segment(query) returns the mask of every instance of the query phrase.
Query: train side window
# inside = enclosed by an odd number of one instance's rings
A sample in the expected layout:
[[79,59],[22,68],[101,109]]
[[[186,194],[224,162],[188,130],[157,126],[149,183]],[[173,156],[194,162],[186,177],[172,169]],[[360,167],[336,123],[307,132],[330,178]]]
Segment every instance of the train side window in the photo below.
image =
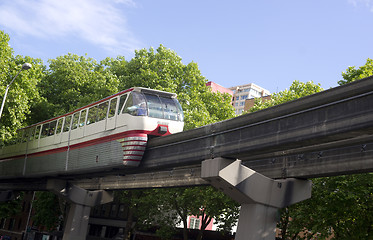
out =
[[101,121],[105,119],[107,114],[108,105],[108,101],[104,102],[98,105],[98,108],[97,121]]
[[72,120],[73,118],[72,123],[72,127],[71,125],[72,130],[76,129],[78,127],[79,121],[79,113],[75,113],[74,115],[73,113]]
[[96,106],[98,105],[94,106],[88,109],[88,115],[86,124],[88,125],[96,122],[97,116],[98,106]]
[[35,132],[35,127],[31,127],[33,128],[29,128],[29,139],[31,142],[34,138]]
[[55,133],[56,126],[57,122],[57,120],[50,122],[48,134],[48,136],[54,135]]
[[63,118],[61,118],[57,120],[56,133],[57,134],[61,133],[62,128]]
[[178,110],[178,121],[184,121],[184,114],[181,106],[178,100],[177,99],[173,99],[173,102],[174,100],[176,106]]
[[125,94],[120,96],[119,105],[118,115],[121,114],[124,108],[124,103],[125,103],[128,96],[128,94]]
[[47,137],[48,136],[49,128],[49,123],[44,123],[42,126],[41,134],[41,138]]
[[86,112],[87,110],[85,109],[81,111],[80,114],[79,123],[79,127],[81,127],[85,125]]
[[70,129],[71,118],[72,116],[70,115],[68,116],[66,116],[65,119],[63,128],[63,132],[68,132]]
[[38,139],[40,134],[41,125],[37,125],[39,126],[36,126],[35,135],[34,134],[35,139]]
[[110,118],[114,116],[115,115],[117,100],[117,98],[113,98],[115,99],[111,99],[110,102],[108,112],[108,118]]
[[21,130],[17,130],[16,137],[15,138],[13,143],[12,141],[12,144],[19,143],[21,142],[23,134],[23,131]]
[[20,142],[22,142],[22,143],[27,141],[28,135],[28,130],[30,129],[22,129],[20,132],[20,137],[21,135]]

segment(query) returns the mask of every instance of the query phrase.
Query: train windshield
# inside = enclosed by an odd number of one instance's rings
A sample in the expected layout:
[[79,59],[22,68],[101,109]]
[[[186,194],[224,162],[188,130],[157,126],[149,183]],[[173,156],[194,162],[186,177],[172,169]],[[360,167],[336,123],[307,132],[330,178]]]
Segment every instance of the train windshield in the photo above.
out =
[[179,103],[176,98],[168,98],[164,96],[153,95],[146,93],[145,94],[138,92],[132,92],[129,97],[127,101],[123,110],[123,113],[128,113],[135,116],[147,116],[157,118],[179,121],[183,121],[183,117],[184,118],[182,109]]

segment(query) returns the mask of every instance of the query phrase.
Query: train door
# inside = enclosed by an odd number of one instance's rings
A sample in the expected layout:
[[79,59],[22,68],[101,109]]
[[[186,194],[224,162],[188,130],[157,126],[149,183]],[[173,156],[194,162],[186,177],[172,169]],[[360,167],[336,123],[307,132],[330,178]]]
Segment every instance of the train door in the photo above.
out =
[[117,110],[118,106],[117,101],[118,103],[118,98],[114,98],[110,100],[107,114],[106,129],[106,130],[110,130],[115,129],[116,125],[116,115],[118,114],[114,114],[119,110]]
[[116,127],[122,127],[128,125],[127,121],[126,123],[128,117],[125,115],[124,114],[125,110],[125,106],[129,104],[132,106],[132,93],[128,94],[128,93],[121,96],[120,97],[118,107],[117,116]]

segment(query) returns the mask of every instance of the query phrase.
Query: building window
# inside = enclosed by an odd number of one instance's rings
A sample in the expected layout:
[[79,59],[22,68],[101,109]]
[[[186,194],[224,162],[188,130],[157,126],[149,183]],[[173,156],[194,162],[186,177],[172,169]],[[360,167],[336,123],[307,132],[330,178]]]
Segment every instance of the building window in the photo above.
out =
[[241,98],[241,100],[244,100],[248,98],[248,95],[242,95]]
[[190,223],[189,228],[192,229],[199,229],[200,223],[200,219],[196,218],[190,218]]
[[252,89],[251,90],[251,94],[255,97],[260,97],[261,95],[261,94],[258,90]]
[[244,106],[245,104],[245,102],[243,100],[241,103],[240,101],[240,106]]
[[121,204],[119,207],[118,217],[123,218],[125,218],[126,217],[125,212],[126,208],[124,204]]
[[101,205],[101,211],[100,216],[105,216],[106,212],[106,204],[102,204],[104,205]]
[[116,204],[112,204],[111,207],[111,211],[110,216],[113,217],[117,217],[117,211],[118,213],[117,206]]

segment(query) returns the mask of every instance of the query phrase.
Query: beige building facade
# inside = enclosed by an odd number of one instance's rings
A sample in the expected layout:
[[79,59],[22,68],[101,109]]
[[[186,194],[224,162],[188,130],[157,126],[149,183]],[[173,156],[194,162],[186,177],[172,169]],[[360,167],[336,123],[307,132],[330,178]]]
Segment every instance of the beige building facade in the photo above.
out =
[[236,115],[240,115],[245,109],[245,102],[247,99],[251,99],[265,97],[270,95],[270,93],[268,90],[261,87],[253,83],[242,85],[232,87],[228,88],[233,91],[233,96],[232,103],[234,107],[236,110]]

